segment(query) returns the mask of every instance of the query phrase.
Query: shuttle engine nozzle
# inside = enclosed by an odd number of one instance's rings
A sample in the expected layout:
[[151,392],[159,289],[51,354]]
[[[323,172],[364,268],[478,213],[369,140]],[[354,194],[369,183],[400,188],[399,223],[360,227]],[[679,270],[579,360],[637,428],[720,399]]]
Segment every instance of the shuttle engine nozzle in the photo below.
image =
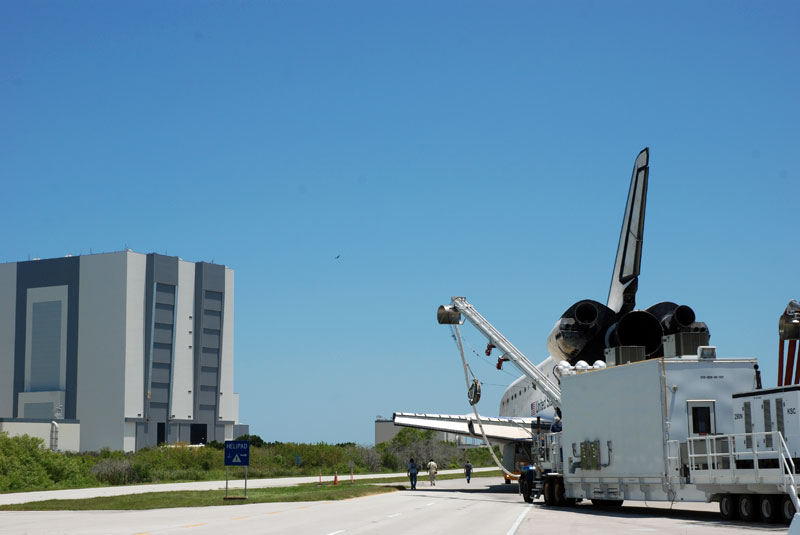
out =
[[665,334],[689,328],[691,324],[695,322],[696,317],[693,309],[685,305],[678,305],[672,314],[668,316],[663,320],[662,324]]
[[585,351],[595,354],[602,354],[603,333],[614,320],[615,314],[612,310],[598,302],[590,300],[582,300],[570,307],[559,319],[549,334],[547,343],[548,351],[555,361],[565,360],[573,365]]
[[606,334],[606,347],[623,346],[643,346],[648,357],[659,350],[662,344],[663,329],[658,319],[648,311],[632,311],[622,316],[619,321],[610,328]]
[[646,311],[653,315],[659,322],[662,327],[664,335],[676,334],[682,332],[707,332],[708,329],[705,323],[695,321],[696,317],[694,311],[689,306],[676,304],[671,302],[662,302],[648,308]]

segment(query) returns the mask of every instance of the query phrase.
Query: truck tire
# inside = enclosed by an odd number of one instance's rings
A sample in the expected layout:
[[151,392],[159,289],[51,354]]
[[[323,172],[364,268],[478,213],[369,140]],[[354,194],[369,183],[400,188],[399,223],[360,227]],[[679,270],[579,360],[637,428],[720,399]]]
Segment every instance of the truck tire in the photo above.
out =
[[736,520],[738,517],[738,496],[731,494],[725,494],[721,496],[719,503],[719,508],[722,519],[727,520]]
[[564,493],[564,484],[562,478],[556,478],[553,485],[554,501],[554,505],[558,507],[562,507],[566,505],[566,499]]
[[554,484],[554,497],[555,505],[561,507],[573,506],[576,502],[576,498],[567,498],[565,490],[565,486],[563,478],[557,478]]
[[780,518],[778,507],[779,501],[775,495],[761,495],[759,501],[759,510],[761,519],[765,522],[770,523],[777,522]]
[[543,486],[543,490],[545,505],[549,506],[553,506],[555,501],[554,498],[554,487],[552,478],[546,478]]
[[523,475],[519,479],[519,488],[523,498],[526,503],[530,503],[534,501],[531,495],[531,491],[530,486],[528,482],[528,478]]
[[780,503],[780,507],[779,516],[782,521],[787,524],[791,523],[793,519],[795,512],[795,508],[793,503],[791,499],[788,495],[783,495]]
[[743,494],[739,496],[738,507],[738,514],[741,520],[749,522],[753,522],[757,520],[758,514],[758,510],[757,501],[754,495],[748,494]]

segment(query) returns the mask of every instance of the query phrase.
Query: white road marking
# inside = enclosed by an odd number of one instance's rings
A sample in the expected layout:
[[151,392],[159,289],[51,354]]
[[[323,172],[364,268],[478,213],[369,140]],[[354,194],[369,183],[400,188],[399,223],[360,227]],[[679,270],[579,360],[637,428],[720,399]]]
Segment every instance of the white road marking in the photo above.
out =
[[401,515],[401,513],[394,513],[396,514],[388,515],[388,518],[393,518]]
[[435,502],[431,502],[424,505],[425,507],[434,505]]
[[515,535],[516,531],[524,518],[530,510],[532,506],[528,506],[522,511],[506,535]]
[[326,534],[327,535],[337,535],[345,532],[345,530],[339,530]]

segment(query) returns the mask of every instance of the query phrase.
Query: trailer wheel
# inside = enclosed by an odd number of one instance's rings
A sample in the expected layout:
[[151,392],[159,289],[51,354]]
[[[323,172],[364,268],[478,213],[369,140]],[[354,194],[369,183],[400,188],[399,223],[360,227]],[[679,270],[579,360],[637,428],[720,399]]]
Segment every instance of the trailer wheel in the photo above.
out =
[[758,512],[756,501],[753,495],[747,494],[743,494],[739,497],[738,508],[739,517],[744,521],[752,522],[757,520]]
[[771,495],[761,495],[759,502],[759,509],[760,515],[763,521],[769,523],[777,522],[779,519],[779,513],[777,503],[779,503],[775,496]]
[[793,503],[791,499],[788,495],[783,495],[780,508],[779,515],[780,519],[785,523],[788,524],[792,522],[795,512],[795,508]]
[[555,504],[558,506],[571,506],[576,503],[576,499],[566,497],[565,488],[564,482],[562,478],[557,478],[555,484],[554,488],[554,492]]
[[549,506],[553,506],[555,501],[554,498],[554,487],[552,478],[546,478],[543,486],[543,490],[545,505]]
[[738,517],[738,496],[731,494],[725,494],[721,496],[719,503],[720,515],[725,520],[736,520]]

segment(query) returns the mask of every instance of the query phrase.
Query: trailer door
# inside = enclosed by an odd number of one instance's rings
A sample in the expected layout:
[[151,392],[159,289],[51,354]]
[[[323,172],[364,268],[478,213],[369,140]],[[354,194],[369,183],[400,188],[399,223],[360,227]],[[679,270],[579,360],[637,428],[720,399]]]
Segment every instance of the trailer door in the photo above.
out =
[[689,426],[689,436],[698,436],[713,435],[716,433],[715,422],[715,400],[688,400],[687,407]]

